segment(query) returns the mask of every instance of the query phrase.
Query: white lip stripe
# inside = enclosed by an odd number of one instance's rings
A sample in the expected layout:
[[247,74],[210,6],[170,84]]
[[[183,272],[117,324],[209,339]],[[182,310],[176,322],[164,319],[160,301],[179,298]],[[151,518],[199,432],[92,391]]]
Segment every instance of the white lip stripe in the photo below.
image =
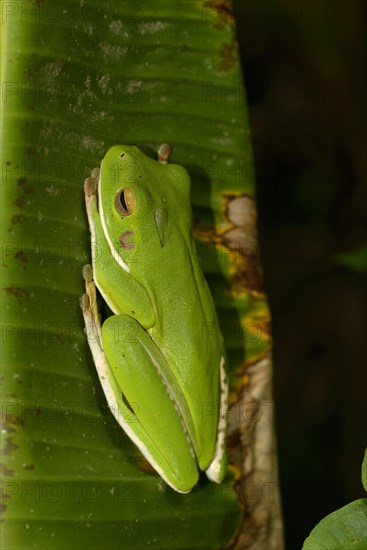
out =
[[91,202],[91,198],[86,195],[86,205],[89,224],[90,231],[91,235],[91,242],[92,244],[91,249],[92,261],[93,279],[95,284],[103,298],[113,313],[117,314],[121,312],[116,308],[116,307],[110,300],[108,296],[104,292],[102,287],[98,281],[98,276],[96,268],[96,239],[96,234],[90,202]]
[[228,383],[226,383],[226,372],[224,368],[224,357],[222,357],[220,363],[221,385],[221,399],[219,421],[217,434],[217,441],[215,455],[213,460],[207,469],[206,474],[209,479],[214,482],[219,483],[221,482],[221,462],[223,458],[226,441],[226,419],[227,411],[228,389]]
[[123,260],[118,253],[110,238],[105,222],[101,193],[101,180],[103,160],[101,163],[99,176],[98,187],[98,205],[100,216],[102,226],[105,237],[110,247],[111,254],[113,258],[120,266],[122,268],[128,273],[130,273],[130,268]]

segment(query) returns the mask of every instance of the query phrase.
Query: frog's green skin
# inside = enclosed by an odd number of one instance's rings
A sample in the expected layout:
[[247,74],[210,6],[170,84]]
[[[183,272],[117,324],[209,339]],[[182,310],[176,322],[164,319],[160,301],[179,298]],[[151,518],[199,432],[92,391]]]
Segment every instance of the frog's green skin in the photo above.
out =
[[[227,386],[224,368],[224,348],[211,295],[199,264],[191,230],[190,181],[188,174],[181,166],[167,164],[167,146],[162,146],[160,162],[147,158],[136,146],[113,146],[104,157],[100,170],[94,170],[84,184],[86,204],[92,240],[93,274],[90,266],[85,266],[83,273],[86,283],[86,292],[81,301],[89,344],[109,406],[122,427],[165,481],[176,491],[188,492],[196,485],[200,470],[206,470],[208,477],[219,483],[226,473],[225,422]],[[114,314],[101,325],[97,307],[95,285]]]

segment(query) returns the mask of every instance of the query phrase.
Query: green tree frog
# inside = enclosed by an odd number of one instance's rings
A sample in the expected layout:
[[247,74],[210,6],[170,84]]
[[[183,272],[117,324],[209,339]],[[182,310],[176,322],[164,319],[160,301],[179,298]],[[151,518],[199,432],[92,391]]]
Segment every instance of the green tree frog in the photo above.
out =
[[[86,291],[81,300],[88,342],[108,405],[120,425],[167,484],[180,493],[189,492],[197,483],[200,471],[205,471],[210,480],[220,483],[226,474],[226,451],[225,447],[227,388],[224,347],[212,298],[199,263],[192,233],[192,212],[190,202],[190,179],[184,167],[167,163],[171,148],[166,144],[159,148],[158,161],[147,157],[138,147],[120,145],[112,147],[106,154],[99,169],[94,169],[83,185],[92,245],[92,266],[86,265],[83,269]],[[113,314],[102,323],[97,303],[96,287]]]

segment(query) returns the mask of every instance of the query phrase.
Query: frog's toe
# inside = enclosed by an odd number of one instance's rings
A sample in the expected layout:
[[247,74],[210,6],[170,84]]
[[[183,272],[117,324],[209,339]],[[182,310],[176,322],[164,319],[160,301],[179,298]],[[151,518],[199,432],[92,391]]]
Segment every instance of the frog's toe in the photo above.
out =
[[80,302],[80,306],[83,312],[90,310],[90,303],[89,296],[85,293],[80,297],[79,304]]
[[165,143],[165,144],[160,145],[160,146],[158,150],[158,161],[162,164],[167,164],[169,159],[172,152],[172,148],[170,145]]
[[83,266],[82,271],[82,275],[84,279],[87,283],[92,281],[93,279],[93,273],[92,266],[89,264],[87,264]]
[[91,177],[86,178],[84,182],[84,191],[87,196],[91,196],[95,194],[97,189],[97,181],[98,181],[95,177],[91,176]]

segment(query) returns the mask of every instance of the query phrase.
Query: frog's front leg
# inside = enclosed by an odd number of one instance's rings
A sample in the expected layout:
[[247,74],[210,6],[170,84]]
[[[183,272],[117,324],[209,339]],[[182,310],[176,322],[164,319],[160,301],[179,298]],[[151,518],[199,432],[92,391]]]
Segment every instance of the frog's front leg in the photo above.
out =
[[86,208],[91,235],[92,251],[93,279],[103,298],[114,313],[124,312],[138,319],[141,324],[147,329],[152,327],[155,322],[155,315],[151,301],[145,289],[126,271],[120,267],[117,260],[118,252],[106,239],[99,214],[97,202],[97,190],[99,174],[99,169],[94,169],[90,177],[85,180],[84,187]]

